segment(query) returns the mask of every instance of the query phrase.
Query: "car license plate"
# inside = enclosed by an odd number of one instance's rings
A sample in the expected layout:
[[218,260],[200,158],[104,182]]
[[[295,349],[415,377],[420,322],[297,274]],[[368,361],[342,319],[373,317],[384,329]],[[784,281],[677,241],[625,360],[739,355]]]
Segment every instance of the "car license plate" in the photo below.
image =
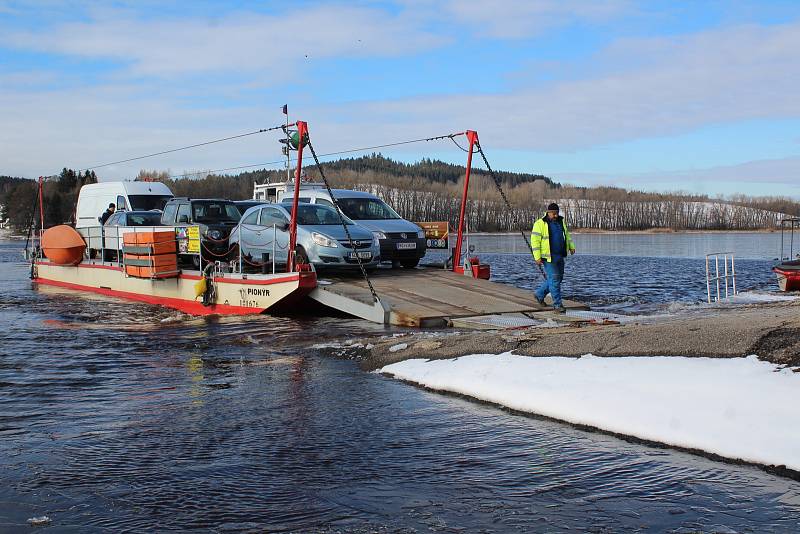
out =
[[397,243],[397,249],[403,250],[412,249],[416,249],[416,243],[414,242],[405,242],[401,243]]
[[372,253],[370,252],[350,252],[349,255],[350,259],[356,259],[357,256],[362,259],[366,259],[368,260],[372,258]]

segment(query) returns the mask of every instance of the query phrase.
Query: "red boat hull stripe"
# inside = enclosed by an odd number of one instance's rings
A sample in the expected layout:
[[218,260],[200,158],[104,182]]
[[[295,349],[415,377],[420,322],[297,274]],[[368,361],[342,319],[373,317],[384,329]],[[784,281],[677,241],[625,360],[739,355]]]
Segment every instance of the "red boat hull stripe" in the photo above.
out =
[[92,292],[109,296],[119,297],[173,308],[194,315],[207,315],[214,314],[237,315],[255,314],[262,313],[264,309],[221,304],[204,307],[200,301],[189,301],[180,299],[152,296],[104,288],[100,288],[41,278],[36,278],[36,282],[75,290]]

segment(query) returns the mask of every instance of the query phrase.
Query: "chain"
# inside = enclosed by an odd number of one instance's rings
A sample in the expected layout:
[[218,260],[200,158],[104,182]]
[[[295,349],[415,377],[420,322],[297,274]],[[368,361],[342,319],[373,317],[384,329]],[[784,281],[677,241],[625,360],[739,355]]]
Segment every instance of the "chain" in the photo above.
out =
[[321,176],[332,202],[336,209],[351,248],[353,250],[360,269],[375,302],[381,302],[370,280],[359,255],[358,250],[354,244],[349,230],[345,221],[345,217],[340,208],[338,201],[334,195],[327,179],[325,176],[318,158],[309,139],[307,144],[315,161],[316,166]]
[[[510,212],[514,211],[504,192],[500,183],[500,181],[493,171],[480,145],[479,141],[476,140],[475,145],[483,160],[494,182],[499,193],[507,208]],[[528,248],[532,258],[534,257],[530,242],[526,237],[523,230],[519,231]],[[543,278],[547,279],[547,276],[542,266],[537,263],[537,266]]]

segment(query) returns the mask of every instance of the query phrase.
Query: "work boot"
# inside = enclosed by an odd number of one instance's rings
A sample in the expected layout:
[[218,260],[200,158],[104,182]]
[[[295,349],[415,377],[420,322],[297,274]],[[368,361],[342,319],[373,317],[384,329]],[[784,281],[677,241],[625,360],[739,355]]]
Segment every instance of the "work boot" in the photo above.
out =
[[564,306],[562,305],[558,306],[554,306],[554,308],[553,308],[555,312],[561,314],[565,314],[566,312],[566,308],[562,307]]

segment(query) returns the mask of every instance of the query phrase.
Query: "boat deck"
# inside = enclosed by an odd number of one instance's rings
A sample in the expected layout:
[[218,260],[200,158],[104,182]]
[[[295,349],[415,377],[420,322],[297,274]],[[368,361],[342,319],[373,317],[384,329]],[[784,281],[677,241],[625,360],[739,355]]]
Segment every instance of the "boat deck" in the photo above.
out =
[[[423,327],[437,327],[450,325],[455,318],[524,313],[552,313],[552,307],[541,306],[536,302],[533,292],[505,284],[464,276],[441,268],[419,267],[415,269],[379,269],[369,276],[373,286],[383,305],[376,305],[364,279],[359,276],[328,276],[319,272],[318,287],[309,294],[311,298],[323,304],[354,316],[380,323],[402,326]],[[589,308],[582,303],[565,300],[563,305],[570,310],[584,310]]]

